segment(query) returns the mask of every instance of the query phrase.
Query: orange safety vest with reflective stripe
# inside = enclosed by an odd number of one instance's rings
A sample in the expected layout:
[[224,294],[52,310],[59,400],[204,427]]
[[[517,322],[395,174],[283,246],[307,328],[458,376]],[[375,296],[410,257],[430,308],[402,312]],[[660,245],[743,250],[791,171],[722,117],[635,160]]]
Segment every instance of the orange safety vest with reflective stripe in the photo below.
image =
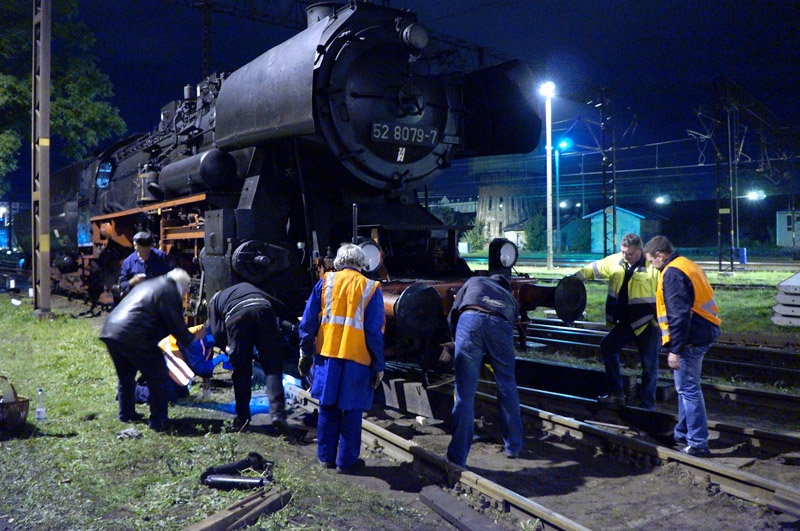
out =
[[350,360],[363,365],[371,366],[371,356],[366,345],[364,326],[365,312],[367,305],[379,286],[378,282],[368,279],[355,270],[345,268],[336,272],[327,273],[324,278],[321,301],[320,326],[317,339],[320,354],[324,356]]
[[[182,387],[190,384],[195,374],[186,363],[184,357],[179,348],[175,336],[171,335],[162,339],[158,344],[164,353],[165,360],[169,375],[174,382]],[[194,333],[204,325],[197,325],[189,328],[190,332]]]
[[694,292],[694,299],[691,311],[704,318],[714,324],[720,326],[719,310],[714,300],[713,290],[703,270],[694,262],[682,256],[678,256],[667,264],[659,277],[656,298],[657,321],[661,330],[662,340],[662,345],[666,345],[670,340],[670,331],[663,291],[663,275],[667,268],[676,267],[690,279]]

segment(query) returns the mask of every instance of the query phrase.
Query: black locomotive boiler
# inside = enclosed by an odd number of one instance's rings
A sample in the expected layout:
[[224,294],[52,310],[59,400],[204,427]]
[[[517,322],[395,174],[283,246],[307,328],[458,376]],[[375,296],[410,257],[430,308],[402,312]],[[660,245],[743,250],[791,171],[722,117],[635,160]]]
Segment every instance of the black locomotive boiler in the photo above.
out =
[[[189,315],[202,319],[205,301],[216,291],[242,280],[258,285],[278,300],[286,319],[299,316],[310,290],[342,241],[356,241],[364,247],[371,262],[366,273],[383,281],[387,310],[387,351],[404,356],[411,352],[430,358],[441,339],[444,315],[460,282],[472,273],[458,254],[455,228],[446,226],[419,203],[418,192],[455,158],[531,152],[539,141],[541,122],[534,109],[533,75],[524,63],[513,61],[471,72],[448,71],[427,54],[429,35],[413,13],[360,2],[341,4],[325,2],[308,7],[308,28],[229,74],[216,74],[184,89],[183,98],[163,106],[158,124],[151,132],[124,140],[97,155],[53,174],[51,235],[57,286],[109,303],[113,297],[121,260],[131,252],[133,233],[146,229],[153,231],[174,262],[193,274],[194,284],[188,306]],[[582,290],[540,288],[530,280],[514,279],[514,290],[526,310],[542,304],[556,306],[567,319],[583,310]],[[494,242],[491,267],[509,269],[517,253],[511,241]]]

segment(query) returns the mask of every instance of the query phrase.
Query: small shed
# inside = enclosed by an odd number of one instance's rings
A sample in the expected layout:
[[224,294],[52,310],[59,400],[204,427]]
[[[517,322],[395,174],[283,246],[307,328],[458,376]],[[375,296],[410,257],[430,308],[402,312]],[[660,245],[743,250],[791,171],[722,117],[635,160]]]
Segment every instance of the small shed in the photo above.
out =
[[776,211],[776,244],[780,247],[791,248],[800,247],[800,211]]
[[503,230],[502,236],[507,239],[516,244],[518,249],[522,249],[526,247],[525,230],[525,226],[527,223],[527,219],[523,220],[523,221],[506,226]]
[[[616,237],[614,241],[610,238],[613,228],[613,207],[608,207],[604,210],[600,210],[586,215],[582,219],[588,219],[591,223],[591,252],[596,253],[604,253],[604,234],[609,233],[609,242],[616,241],[616,246],[610,243],[608,245],[608,249],[609,253],[618,252],[619,244],[624,236],[629,233],[634,233],[644,237],[642,234],[642,227],[645,216],[620,207],[616,207]],[[603,222],[604,218],[603,214],[605,210],[607,227],[604,231]]]

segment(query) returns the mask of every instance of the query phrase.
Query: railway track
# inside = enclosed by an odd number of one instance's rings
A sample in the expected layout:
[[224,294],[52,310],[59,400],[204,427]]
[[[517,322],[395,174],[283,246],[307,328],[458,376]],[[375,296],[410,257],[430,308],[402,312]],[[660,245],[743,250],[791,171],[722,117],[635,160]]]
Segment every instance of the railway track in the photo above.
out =
[[[545,411],[525,403],[522,407],[526,432],[536,431],[520,459],[497,464],[497,460],[485,459],[489,445],[474,444],[469,470],[454,466],[443,458],[443,447],[449,437],[446,433],[426,434],[411,431],[413,441],[369,421],[363,423],[362,442],[372,451],[404,463],[440,487],[477,498],[479,507],[489,507],[512,514],[521,523],[526,522],[539,529],[579,529],[613,527],[646,527],[649,523],[669,527],[687,520],[697,524],[712,511],[721,526],[763,526],[777,518],[796,524],[800,515],[800,490],[797,483],[788,485],[774,477],[766,477],[744,470],[755,459],[746,452],[763,455],[764,448],[756,445],[772,439],[760,433],[755,444],[734,443],[736,455],[726,457],[721,448],[714,448],[715,458],[707,459],[692,457],[655,441],[630,422],[625,426],[622,419],[615,424],[566,417]],[[627,505],[631,502],[630,485],[647,483],[647,489],[637,489],[637,496],[673,490],[684,499],[701,496],[691,507],[682,507],[679,514],[638,512]],[[496,406],[490,385],[483,381],[477,397],[477,417],[496,416]],[[731,502],[713,500],[722,493],[777,511],[769,514],[759,509],[761,521],[750,517],[748,506],[731,511]],[[452,405],[452,389],[445,385],[434,390],[430,400]],[[298,404],[310,410],[317,406],[306,391],[296,388],[293,393]],[[687,492],[680,473],[703,479],[695,481],[694,492]],[[784,447],[771,447],[772,459],[777,459]],[[497,436],[496,426],[488,426],[487,430]],[[569,482],[569,488],[557,489],[563,481]],[[663,500],[664,506],[669,507],[673,500]],[[580,477],[582,482],[572,480],[573,475]]]
[[[768,261],[750,262],[746,264],[734,263],[735,272],[750,271],[797,271],[800,267],[800,262],[786,260],[788,261]],[[579,258],[555,258],[553,262],[554,267],[576,268],[580,267],[593,260],[585,257]],[[545,267],[547,262],[546,258],[538,259],[522,258],[517,261],[516,266],[530,266]],[[711,271],[719,271],[719,261],[711,261],[695,260],[704,270]],[[475,264],[478,268],[485,267],[488,262],[488,258],[466,258],[467,263]],[[723,262],[723,267],[729,266],[729,262]]]
[[[715,343],[709,350],[704,359],[704,374],[770,384],[782,383],[786,385],[800,386],[800,354],[793,344],[788,344],[784,339],[780,344],[764,345],[768,340],[760,340],[761,345],[733,343],[737,339],[722,337],[722,341]],[[556,320],[532,320],[526,331],[526,347],[543,346],[553,349],[568,349],[575,353],[596,357],[600,342],[607,332],[590,323],[591,328],[578,328],[554,324]],[[634,348],[630,347],[623,350],[623,354],[638,356]],[[661,366],[666,367],[666,355],[662,354]]]

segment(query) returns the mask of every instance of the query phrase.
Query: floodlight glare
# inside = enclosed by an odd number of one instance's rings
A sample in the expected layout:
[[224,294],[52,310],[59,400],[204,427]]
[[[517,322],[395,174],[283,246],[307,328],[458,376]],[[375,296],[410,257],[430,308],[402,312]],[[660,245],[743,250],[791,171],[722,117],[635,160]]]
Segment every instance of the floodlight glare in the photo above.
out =
[[661,196],[660,196],[656,198],[655,201],[658,204],[664,204],[666,200],[665,197]]
[[558,146],[558,148],[563,150],[568,148],[571,147],[572,143],[571,139],[567,138],[563,138],[559,141]]
[[761,200],[765,198],[766,196],[764,191],[762,190],[758,190],[756,191],[752,191],[747,193],[746,198],[753,201],[757,200]]
[[552,98],[555,94],[555,84],[550,81],[543,83],[540,87],[539,91],[541,95],[547,98]]
[[568,206],[567,202],[566,201],[562,201],[559,203],[559,207],[562,208],[567,208]]

